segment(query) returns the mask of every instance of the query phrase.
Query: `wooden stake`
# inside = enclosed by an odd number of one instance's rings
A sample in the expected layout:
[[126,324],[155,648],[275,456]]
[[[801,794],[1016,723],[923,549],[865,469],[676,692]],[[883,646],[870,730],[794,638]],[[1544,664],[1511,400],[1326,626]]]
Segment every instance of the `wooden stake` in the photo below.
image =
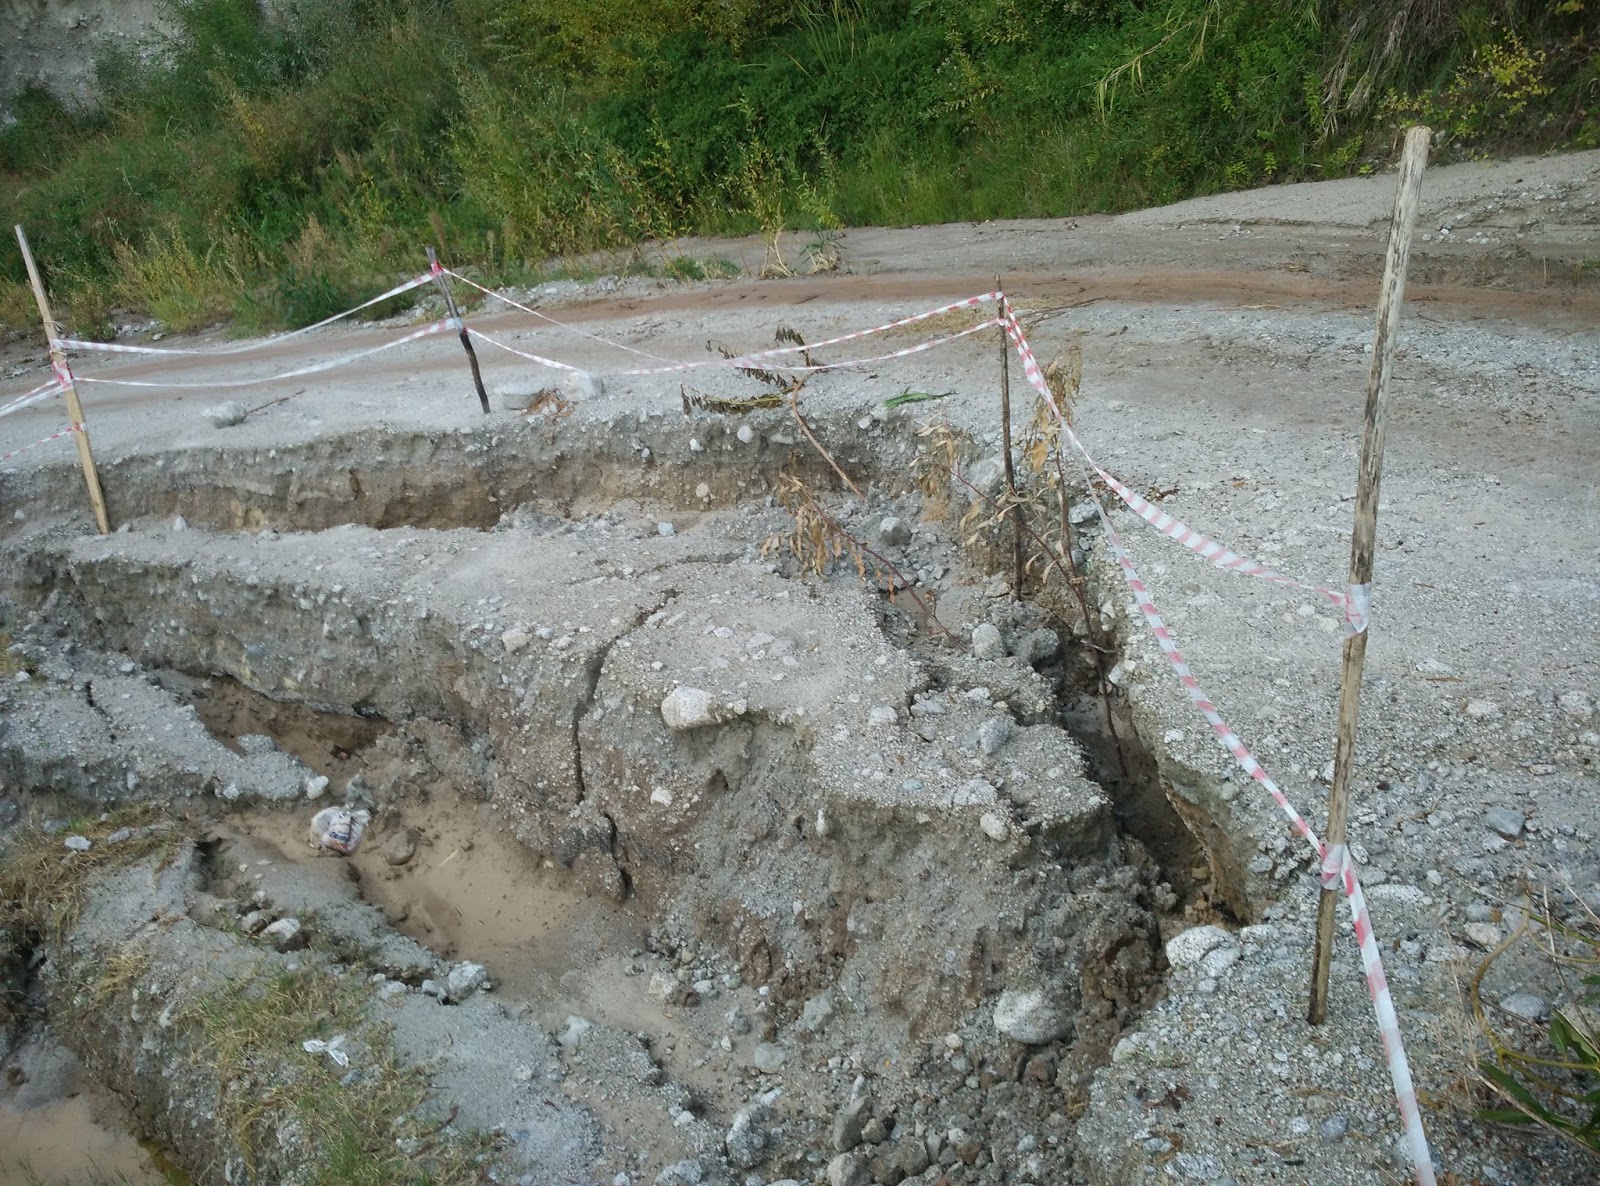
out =
[[[1399,175],[1384,276],[1377,309],[1377,319],[1366,399],[1364,441],[1360,460],[1349,575],[1350,586],[1364,591],[1371,583],[1386,423],[1388,386],[1392,370],[1412,236],[1418,210],[1421,182],[1427,159],[1431,130],[1414,126],[1407,132]],[[1344,846],[1368,629],[1348,637],[1343,648],[1337,740],[1325,843],[1331,849]],[[1320,894],[1308,1021],[1320,1026],[1327,1014],[1329,973],[1336,906],[1343,893],[1341,887]]]
[[[1013,584],[1014,596],[1021,599],[1023,591],[1024,567],[1023,533],[1021,519],[1022,511],[1018,502],[1012,456],[1012,430],[1010,404],[1009,371],[1010,343],[1006,331],[1002,326],[1000,341],[1001,348],[1000,389],[1004,474],[1009,503],[1009,516],[1012,522],[1013,568],[1014,579]],[[995,276],[995,291],[1003,291],[1000,276]]]
[[460,324],[459,338],[468,357],[474,385],[484,414],[489,414],[490,408],[488,397],[482,380],[478,361],[467,330],[461,317],[452,292],[438,264],[434,248],[430,246],[425,249],[435,282],[444,298],[449,316]]
[[57,377],[62,384],[70,425],[75,428],[74,438],[98,530],[102,535],[110,533],[108,515],[92,452],[84,415],[69,364],[59,344],[60,326],[53,318],[44,288],[23,227],[19,223],[15,230],[29,279],[46,333],[49,352]]

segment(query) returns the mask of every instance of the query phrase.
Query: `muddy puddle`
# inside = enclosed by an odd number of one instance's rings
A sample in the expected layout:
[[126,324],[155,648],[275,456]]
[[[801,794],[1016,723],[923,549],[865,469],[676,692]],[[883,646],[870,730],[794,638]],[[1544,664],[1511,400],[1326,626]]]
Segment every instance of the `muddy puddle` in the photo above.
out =
[[93,1090],[75,1059],[50,1043],[30,1042],[0,1069],[0,1186],[169,1186],[186,1182],[159,1155],[143,1146],[131,1133],[128,1119],[115,1099]]
[[[696,1028],[706,1022],[696,1011],[668,1010],[651,991],[647,948],[650,923],[632,908],[573,890],[568,871],[546,866],[509,834],[489,804],[444,801],[442,796],[387,812],[348,859],[313,849],[306,829],[311,810],[243,812],[220,820],[217,835],[244,835],[275,850],[287,864],[344,859],[356,873],[362,898],[381,909],[394,927],[446,959],[482,963],[494,979],[496,995],[509,1007],[525,1006],[529,1016],[554,1034],[563,1033],[571,1016],[650,1037],[651,1049],[669,1075],[711,1098],[735,1089],[728,1060],[706,1058],[715,1037]],[[753,989],[723,989],[720,1012],[741,1004],[753,1009],[756,997]],[[390,859],[409,848],[412,854],[398,865]]]

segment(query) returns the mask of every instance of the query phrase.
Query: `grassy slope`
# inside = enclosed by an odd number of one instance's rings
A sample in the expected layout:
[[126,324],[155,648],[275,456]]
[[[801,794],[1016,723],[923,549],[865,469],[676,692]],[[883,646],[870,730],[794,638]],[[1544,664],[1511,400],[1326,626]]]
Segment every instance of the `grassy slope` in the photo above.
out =
[[[1277,180],[1342,175],[1384,160],[1400,123],[1420,117],[1445,130],[1455,152],[1600,143],[1600,70],[1594,52],[1599,0],[1054,0],[768,0],[289,0],[269,22],[251,0],[173,0],[177,36],[146,64],[131,56],[101,62],[102,108],[74,113],[29,93],[0,137],[0,195],[31,234],[52,286],[79,331],[102,332],[112,307],[145,308],[180,329],[231,315],[252,327],[308,323],[416,265],[426,241],[500,279],[529,275],[547,258],[678,233],[1040,216],[1123,209]],[[31,323],[17,250],[0,245],[0,322]]]

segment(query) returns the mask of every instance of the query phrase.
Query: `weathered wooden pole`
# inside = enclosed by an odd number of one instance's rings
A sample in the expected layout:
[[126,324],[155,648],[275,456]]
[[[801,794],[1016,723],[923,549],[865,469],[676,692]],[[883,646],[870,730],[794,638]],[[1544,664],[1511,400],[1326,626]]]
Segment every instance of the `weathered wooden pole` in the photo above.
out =
[[[1024,564],[1021,516],[1022,511],[1017,499],[1012,452],[1012,433],[1009,378],[1009,362],[1011,347],[1007,330],[1002,325],[1000,341],[1000,394],[1004,475],[1012,530],[1013,574],[1013,595],[1020,600],[1023,594]],[[1003,292],[1000,275],[995,275],[995,291]]]
[[[1345,859],[1347,814],[1358,723],[1362,676],[1367,645],[1366,609],[1371,583],[1386,424],[1388,387],[1394,358],[1412,236],[1418,210],[1422,178],[1428,155],[1430,129],[1414,126],[1406,133],[1381,290],[1366,398],[1364,440],[1360,459],[1349,575],[1350,592],[1363,621],[1344,643],[1333,781],[1329,798],[1329,816],[1324,838],[1330,854],[1323,871],[1338,868]],[[1326,1019],[1332,942],[1337,902],[1344,895],[1340,883],[1330,888],[1326,874],[1319,904],[1308,1021],[1318,1026]]]
[[489,414],[490,408],[488,397],[482,379],[478,361],[467,330],[461,317],[450,288],[437,259],[434,247],[428,246],[426,252],[433,278],[445,301],[448,315],[458,323],[460,340],[467,355],[475,388],[484,414]]
[[84,415],[68,361],[60,345],[60,328],[52,315],[46,294],[23,227],[19,224],[14,227],[28,275],[47,337],[48,348],[55,374],[62,386],[70,423],[98,530],[102,535],[110,533],[108,515],[91,447]]

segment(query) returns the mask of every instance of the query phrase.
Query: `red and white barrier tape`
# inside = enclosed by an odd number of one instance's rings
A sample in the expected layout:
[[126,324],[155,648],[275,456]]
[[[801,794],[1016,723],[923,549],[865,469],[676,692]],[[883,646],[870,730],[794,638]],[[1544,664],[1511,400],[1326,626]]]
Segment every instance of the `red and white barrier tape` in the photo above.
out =
[[[563,330],[606,346],[660,362],[672,363],[673,360],[641,350],[630,345],[600,336],[559,320],[533,307],[528,306],[453,271],[440,267],[439,271],[507,305],[529,314]],[[578,369],[540,359],[531,355],[522,355],[562,369]],[[523,353],[513,349],[513,353]],[[494,342],[497,346],[503,343]]]
[[352,308],[299,329],[231,347],[205,349],[153,347],[75,339],[62,339],[57,342],[60,347],[87,351],[176,356],[227,356],[243,354],[266,349],[327,326],[398,295],[432,282],[431,274],[424,273]]
[[19,396],[0,406],[0,417],[11,414],[42,400],[57,394],[62,390],[59,380],[53,379]]
[[[990,292],[973,296],[897,320],[813,343],[773,348],[746,354],[730,359],[719,359],[677,364],[672,367],[615,372],[624,375],[653,375],[709,366],[739,368],[765,364],[772,359],[812,351],[879,334],[946,314],[1001,299],[1000,292]],[[772,367],[768,369],[799,369]]]
[[[983,330],[994,328],[1002,324],[1001,319],[996,317],[952,334],[926,340],[909,347],[881,355],[843,360],[831,363],[802,365],[788,365],[778,362],[765,369],[787,373],[810,373],[868,365],[911,355],[941,346]],[[580,370],[568,364],[520,350],[478,330],[469,328],[468,332],[473,336],[510,353],[545,366],[566,371]],[[735,365],[743,360],[722,360],[725,365]]]
[[[1394,1005],[1386,980],[1365,899],[1346,850],[1326,847],[1201,689],[1134,566],[1093,486],[1088,489],[1114,556],[1152,633],[1198,711],[1243,771],[1263,786],[1318,857],[1323,884],[1330,888],[1342,884],[1352,911],[1352,922],[1402,1122],[1406,1144],[1418,1186],[1436,1186],[1435,1175]],[[1010,304],[1002,297],[1001,306],[1008,333],[1029,383],[1036,389],[1089,466],[1104,475],[1064,421]]]
[[0,462],[3,462],[28,451],[56,440],[62,439],[82,430],[83,425],[72,425],[67,428],[12,451],[0,455]]
[[262,385],[326,371],[441,332],[458,331],[462,328],[461,322],[454,318],[445,318],[398,338],[371,348],[353,352],[324,362],[260,378],[241,380],[217,380],[206,382],[184,382],[118,379],[98,377],[78,376],[75,382],[130,387],[196,389],[238,388]]

